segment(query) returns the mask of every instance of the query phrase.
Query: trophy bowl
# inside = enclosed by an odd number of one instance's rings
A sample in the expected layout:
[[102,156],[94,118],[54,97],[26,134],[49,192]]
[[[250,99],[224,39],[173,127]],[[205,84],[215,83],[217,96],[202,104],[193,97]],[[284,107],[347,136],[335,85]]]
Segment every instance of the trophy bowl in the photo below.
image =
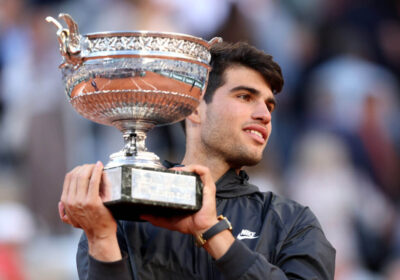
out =
[[220,41],[220,37],[208,41],[189,35],[173,33],[140,31],[134,32],[106,32],[83,35],[79,34],[78,25],[67,13],[58,15],[67,23],[68,28],[64,28],[58,21],[51,17],[45,19],[58,27],[57,35],[63,62],[60,66],[67,96],[71,104],[80,115],[94,122],[115,127],[122,132],[125,144],[122,150],[111,155],[104,169],[102,184],[111,191],[105,203],[116,218],[135,220],[143,213],[170,215],[197,211],[201,206],[202,188],[200,180],[196,174],[168,170],[161,164],[158,156],[148,151],[145,145],[146,133],[155,126],[170,124],[180,121],[192,113],[199,104],[207,85],[210,68],[210,47]]

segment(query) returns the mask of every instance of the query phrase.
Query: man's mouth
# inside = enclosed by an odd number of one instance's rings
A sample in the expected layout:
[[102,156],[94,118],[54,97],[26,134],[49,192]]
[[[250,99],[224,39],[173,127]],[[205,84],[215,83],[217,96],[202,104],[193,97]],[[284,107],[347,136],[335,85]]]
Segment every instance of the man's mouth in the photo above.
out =
[[254,125],[252,125],[247,127],[243,130],[247,133],[250,134],[253,139],[262,144],[264,144],[267,136],[266,128]]
[[264,139],[263,135],[259,132],[255,130],[246,130],[246,131],[256,135],[261,138]]

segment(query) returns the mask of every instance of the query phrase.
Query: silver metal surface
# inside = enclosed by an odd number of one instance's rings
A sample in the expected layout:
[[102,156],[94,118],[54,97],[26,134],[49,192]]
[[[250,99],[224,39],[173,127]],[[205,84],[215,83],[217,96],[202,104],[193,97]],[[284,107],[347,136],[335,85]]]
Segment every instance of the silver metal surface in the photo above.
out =
[[60,66],[64,67],[69,64],[72,65],[80,65],[83,61],[93,58],[109,56],[126,56],[139,55],[154,56],[177,57],[195,61],[207,65],[210,60],[210,55],[209,50],[212,45],[223,40],[217,37],[207,42],[201,38],[189,35],[169,32],[139,31],[129,32],[100,32],[83,35],[79,34],[78,25],[68,14],[62,13],[58,16],[67,23],[68,28],[64,28],[57,20],[52,17],[47,17],[46,20],[51,23],[55,24],[58,29],[57,35],[60,43],[60,49],[64,59],[64,63]]
[[183,205],[196,206],[196,177],[182,174],[177,174],[158,172],[152,170],[136,169],[132,169],[131,196],[135,199],[140,199],[146,201],[170,203]]
[[148,152],[144,144],[146,132],[157,125],[169,124],[182,120],[193,112],[198,105],[207,85],[208,76],[210,69],[210,47],[221,39],[215,38],[208,42],[200,38],[184,34],[140,31],[134,32],[106,32],[83,35],[79,34],[78,25],[67,13],[58,15],[67,23],[68,28],[63,28],[59,22],[50,16],[45,19],[58,27],[57,35],[63,62],[60,66],[68,99],[77,112],[89,120],[102,124],[114,126],[124,134],[125,146],[121,151],[111,156],[108,167],[121,166],[125,164],[155,168],[161,167],[158,157],[152,153]]

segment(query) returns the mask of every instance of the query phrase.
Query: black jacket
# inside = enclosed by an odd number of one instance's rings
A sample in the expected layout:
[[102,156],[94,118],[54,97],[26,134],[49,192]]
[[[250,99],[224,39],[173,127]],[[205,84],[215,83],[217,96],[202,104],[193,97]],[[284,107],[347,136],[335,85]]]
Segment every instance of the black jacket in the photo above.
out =
[[216,261],[202,248],[196,248],[193,236],[156,227],[148,223],[119,221],[118,237],[124,260],[111,263],[106,263],[95,260],[88,255],[87,239],[83,235],[79,244],[77,259],[78,272],[81,279],[204,279],[333,279],[334,271],[335,250],[326,239],[319,223],[313,213],[307,208],[271,193],[260,193],[257,187],[248,183],[248,178],[243,170],[238,176],[232,169],[217,181],[217,212],[227,217],[231,222],[236,240],[226,254]]

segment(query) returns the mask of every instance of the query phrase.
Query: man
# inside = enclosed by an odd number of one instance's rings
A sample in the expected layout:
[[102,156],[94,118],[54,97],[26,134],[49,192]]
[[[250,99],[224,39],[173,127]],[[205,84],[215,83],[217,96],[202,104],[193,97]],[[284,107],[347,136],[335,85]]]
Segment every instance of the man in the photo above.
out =
[[[231,44],[221,43],[213,47],[209,84],[203,100],[197,109],[186,120],[186,152],[181,167],[174,168],[198,173],[204,185],[202,209],[190,216],[167,218],[145,216],[140,217],[150,222],[115,221],[109,211],[104,206],[99,191],[103,164],[79,166],[66,175],[59,210],[61,218],[64,222],[83,229],[85,233],[80,241],[77,258],[80,279],[333,279],[335,251],[326,239],[317,220],[308,208],[270,193],[260,193],[257,187],[248,183],[248,178],[241,167],[254,165],[260,161],[271,131],[271,114],[275,107],[275,94],[281,90],[283,83],[280,67],[269,56],[245,43]],[[221,214],[230,220],[233,227],[231,231],[227,222],[216,217]],[[202,248],[195,246],[196,239],[202,243]]]

